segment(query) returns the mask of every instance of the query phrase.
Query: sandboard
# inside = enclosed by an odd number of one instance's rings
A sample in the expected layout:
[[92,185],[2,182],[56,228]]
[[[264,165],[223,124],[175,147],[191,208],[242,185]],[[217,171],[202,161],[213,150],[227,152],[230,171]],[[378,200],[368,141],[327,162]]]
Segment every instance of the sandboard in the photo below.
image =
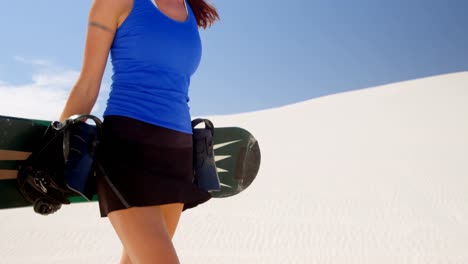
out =
[[[240,193],[248,187],[254,180],[258,172],[261,158],[260,149],[257,141],[253,135],[243,128],[237,127],[216,127],[214,134],[214,148],[216,164],[221,186],[220,191],[212,191],[213,198],[223,198],[232,196]],[[24,199],[16,187],[16,181],[17,171],[22,162],[30,155],[40,141],[47,127],[50,125],[51,121],[30,119],[7,116],[0,116],[0,209],[14,208],[18,207],[31,206],[29,202]],[[81,196],[67,197],[72,203],[89,201]],[[92,201],[98,201],[97,193],[92,197]]]

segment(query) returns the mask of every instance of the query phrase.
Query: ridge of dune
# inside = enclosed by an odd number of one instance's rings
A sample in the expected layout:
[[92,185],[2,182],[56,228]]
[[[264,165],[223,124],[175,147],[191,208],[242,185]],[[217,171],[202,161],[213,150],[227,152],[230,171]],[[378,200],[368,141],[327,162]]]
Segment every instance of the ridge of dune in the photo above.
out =
[[[427,263],[427,260],[450,262],[468,258],[462,246],[468,242],[468,208],[463,201],[468,200],[468,98],[468,71],[407,81],[318,98],[282,107],[237,115],[212,117],[214,124],[220,126],[235,124],[247,128],[258,138],[262,153],[262,164],[258,178],[246,192],[229,200],[214,201],[196,212],[200,220],[214,218],[219,225],[209,226],[213,233],[224,233],[228,241],[212,241],[203,246],[223,252],[217,257],[228,256],[223,263],[345,263]],[[217,212],[230,207],[230,220]],[[209,263],[217,263],[215,254]],[[224,226],[238,227],[231,231]],[[235,212],[244,212],[241,218]]]

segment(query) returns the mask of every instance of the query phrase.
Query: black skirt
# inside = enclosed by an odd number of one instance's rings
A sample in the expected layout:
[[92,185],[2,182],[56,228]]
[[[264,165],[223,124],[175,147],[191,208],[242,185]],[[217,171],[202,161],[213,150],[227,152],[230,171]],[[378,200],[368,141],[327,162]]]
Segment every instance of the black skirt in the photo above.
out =
[[101,217],[106,217],[109,212],[136,206],[146,206],[176,203],[184,203],[184,210],[196,206],[210,199],[211,195],[207,192],[200,189],[193,183],[193,154],[192,135],[140,121],[132,118],[121,116],[105,116],[103,123],[103,135],[96,156],[96,160],[101,166],[108,179],[104,177],[102,173],[97,173],[97,190]]

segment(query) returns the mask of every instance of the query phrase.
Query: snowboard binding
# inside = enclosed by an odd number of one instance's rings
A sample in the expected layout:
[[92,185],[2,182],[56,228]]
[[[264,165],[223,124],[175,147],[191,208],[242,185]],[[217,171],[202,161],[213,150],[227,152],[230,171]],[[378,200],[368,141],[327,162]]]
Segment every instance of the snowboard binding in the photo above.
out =
[[[17,178],[17,188],[26,200],[32,204],[35,212],[45,216],[53,213],[60,209],[62,204],[71,204],[67,197],[74,196],[81,196],[89,200],[94,192],[88,176],[94,174],[93,165],[93,159],[99,140],[101,133],[101,122],[97,117],[90,115],[80,115],[71,117],[62,123],[55,121],[46,129],[42,140],[36,149],[20,167]],[[96,123],[96,126],[91,126],[81,120],[90,118]]]
[[[192,121],[193,141],[193,160],[194,182],[199,188],[207,192],[218,191],[220,190],[220,182],[215,161],[214,148],[214,142],[213,138],[214,134],[214,126],[211,120],[199,118]],[[201,123],[205,123],[205,128],[194,128]]]
[[59,210],[60,209],[62,204],[58,203],[55,202],[46,198],[39,198],[34,202],[33,207],[35,212],[42,215],[48,215],[53,213]]

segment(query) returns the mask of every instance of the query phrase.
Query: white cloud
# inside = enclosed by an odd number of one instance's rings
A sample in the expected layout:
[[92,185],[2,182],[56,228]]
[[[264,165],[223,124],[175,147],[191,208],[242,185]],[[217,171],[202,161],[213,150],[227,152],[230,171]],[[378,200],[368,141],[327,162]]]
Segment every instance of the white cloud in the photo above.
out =
[[57,119],[60,115],[62,109],[67,98],[68,94],[67,90],[71,88],[76,78],[77,74],[73,72],[67,72],[59,74],[60,81],[56,82],[57,76],[43,75],[40,74],[33,76],[33,82],[28,84],[18,85],[0,85],[0,114],[3,115],[17,116],[30,118],[47,119]]
[[[0,115],[52,120],[58,119],[63,109],[69,94],[79,75],[79,71],[61,69],[51,62],[44,60],[26,60],[20,57],[16,57],[15,60],[23,60],[24,63],[35,61],[35,65],[48,65],[32,75],[30,83],[16,85],[10,84],[6,81],[0,80]],[[103,110],[101,105],[105,103],[105,98],[100,95],[92,113],[98,116],[103,115],[99,112]],[[101,89],[101,94],[106,93],[109,89]],[[103,87],[108,87],[108,85],[103,85]]]
[[19,62],[21,62],[25,64],[36,66],[52,66],[53,64],[51,61],[42,59],[27,59],[21,56],[15,56],[14,59]]

